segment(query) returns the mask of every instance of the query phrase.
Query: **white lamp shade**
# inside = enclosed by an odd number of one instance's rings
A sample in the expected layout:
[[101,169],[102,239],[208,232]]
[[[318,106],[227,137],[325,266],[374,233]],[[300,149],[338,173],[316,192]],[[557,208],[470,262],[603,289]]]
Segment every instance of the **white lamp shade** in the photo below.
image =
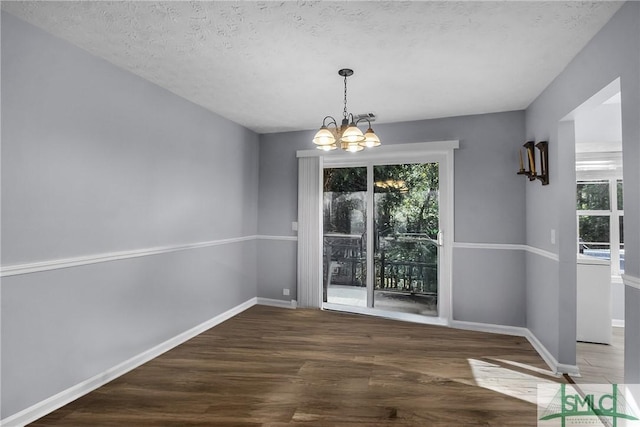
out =
[[326,146],[334,144],[336,140],[334,135],[326,126],[322,126],[316,134],[313,139],[313,143],[320,146]]
[[318,145],[316,148],[323,151],[331,151],[337,149],[337,145],[335,144],[332,144],[328,145]]
[[360,143],[355,142],[351,142],[351,143],[343,141],[342,140],[341,147],[344,151],[351,152],[356,152],[364,150],[364,147],[359,144]]
[[358,143],[364,141],[365,137],[361,130],[352,124],[347,127],[343,133],[341,137],[341,142],[352,143]]
[[364,133],[365,140],[359,143],[365,147],[376,147],[381,145],[380,139],[377,136],[374,132],[371,127]]

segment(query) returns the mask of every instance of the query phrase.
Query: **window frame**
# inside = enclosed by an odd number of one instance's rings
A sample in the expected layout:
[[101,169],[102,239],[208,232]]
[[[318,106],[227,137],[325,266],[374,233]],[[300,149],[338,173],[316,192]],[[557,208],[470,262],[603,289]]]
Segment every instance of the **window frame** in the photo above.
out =
[[[618,209],[618,199],[617,194],[618,182],[623,182],[618,176],[609,176],[603,177],[591,177],[577,178],[576,185],[583,183],[607,183],[609,196],[609,209],[603,210],[580,210],[576,209],[576,230],[578,239],[576,243],[576,252],[580,255],[580,245],[589,242],[580,242],[580,216],[604,216],[609,217],[609,242],[611,273],[612,279],[617,279],[621,280],[621,276],[624,272],[620,267],[620,259],[621,247],[625,244],[620,242],[620,218],[624,216],[624,209]],[[576,188],[576,204],[577,202],[577,186]]]

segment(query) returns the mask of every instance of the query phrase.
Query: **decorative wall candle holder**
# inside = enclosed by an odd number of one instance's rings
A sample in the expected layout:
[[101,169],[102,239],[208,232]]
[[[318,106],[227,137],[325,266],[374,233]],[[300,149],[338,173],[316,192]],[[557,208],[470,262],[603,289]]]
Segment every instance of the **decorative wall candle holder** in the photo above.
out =
[[[530,181],[534,181],[538,179],[542,181],[542,185],[549,185],[548,168],[548,141],[543,141],[536,143],[533,141],[527,141],[523,146],[526,153],[526,162],[528,169],[525,169],[525,163],[523,156],[522,149],[519,150],[519,169],[517,173],[519,175],[525,175]],[[540,168],[538,173],[536,169],[536,147],[540,153]]]
[[536,148],[540,151],[540,174],[537,175],[536,178],[542,181],[542,185],[549,185],[548,164],[548,141],[541,141],[536,144]]

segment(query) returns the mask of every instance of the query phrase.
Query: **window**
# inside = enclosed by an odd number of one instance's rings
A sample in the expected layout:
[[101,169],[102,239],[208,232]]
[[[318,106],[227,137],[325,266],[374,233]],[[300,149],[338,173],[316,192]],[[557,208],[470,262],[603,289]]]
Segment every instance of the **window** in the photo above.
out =
[[598,180],[586,180],[578,181],[577,186],[576,204],[578,235],[578,253],[585,255],[610,260],[612,276],[620,276],[624,271],[623,204],[622,190],[623,186],[622,180],[613,178]]

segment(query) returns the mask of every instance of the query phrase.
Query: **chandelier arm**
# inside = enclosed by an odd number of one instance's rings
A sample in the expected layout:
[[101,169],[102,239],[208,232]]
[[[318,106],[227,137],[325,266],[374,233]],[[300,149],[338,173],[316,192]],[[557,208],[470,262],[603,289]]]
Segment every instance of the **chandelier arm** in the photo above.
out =
[[365,117],[361,117],[355,122],[356,126],[362,121],[366,121],[368,124],[369,128],[371,127],[371,123],[369,119]]
[[[332,124],[337,128],[338,127],[335,118],[329,115],[330,116],[326,116],[323,120],[323,125],[321,125],[325,127]],[[327,119],[329,119],[331,120],[328,124],[326,123]]]
[[350,123],[357,125],[357,123],[355,121],[355,117],[352,113],[348,113],[348,118],[350,118]]

